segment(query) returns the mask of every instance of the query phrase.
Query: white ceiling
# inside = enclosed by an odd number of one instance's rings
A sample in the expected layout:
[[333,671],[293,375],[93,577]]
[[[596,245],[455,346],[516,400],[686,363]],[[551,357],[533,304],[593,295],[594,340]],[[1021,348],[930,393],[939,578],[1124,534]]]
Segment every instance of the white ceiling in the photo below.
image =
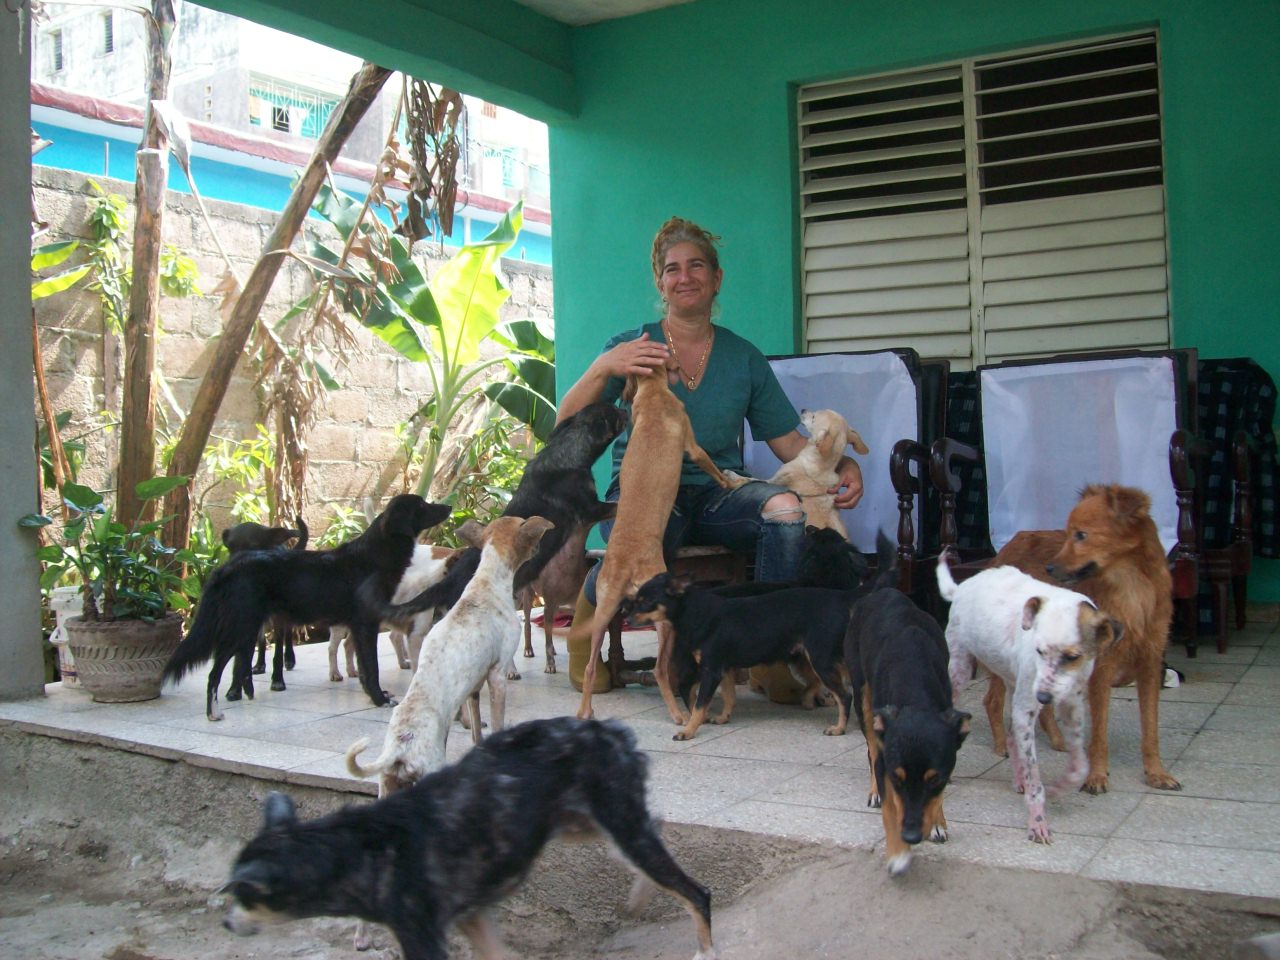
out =
[[692,0],[516,0],[514,1],[550,18],[571,25],[583,25],[628,16],[678,4],[692,2]]

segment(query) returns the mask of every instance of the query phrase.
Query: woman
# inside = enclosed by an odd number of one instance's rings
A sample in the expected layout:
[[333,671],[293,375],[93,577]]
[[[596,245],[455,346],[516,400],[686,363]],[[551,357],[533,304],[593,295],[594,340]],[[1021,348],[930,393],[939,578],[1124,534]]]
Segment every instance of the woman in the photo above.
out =
[[[680,377],[672,390],[684,403],[697,440],[722,470],[744,471],[739,441],[744,420],[750,424],[754,438],[764,440],[780,461],[791,461],[807,443],[797,429],[799,418],[762,353],[745,339],[711,320],[723,277],[716,248],[718,238],[692,222],[675,216],[660,228],[652,247],[652,268],[665,313],[660,321],[614,337],[562,399],[557,416],[562,421],[592,402],[618,400],[628,375],[644,375],[673,357]],[[798,566],[803,542],[804,514],[799,497],[784,488],[760,481],[727,492],[687,460],[663,546],[669,554],[683,544],[719,545],[755,553],[755,579],[763,581],[790,580]],[[837,508],[853,508],[862,497],[862,477],[857,463],[845,455],[837,467],[840,483],[833,491]],[[614,444],[613,479],[605,499],[617,499],[617,476],[629,434],[625,434]],[[586,599],[594,603],[594,576],[587,578]],[[608,539],[609,524],[601,524],[602,534]]]

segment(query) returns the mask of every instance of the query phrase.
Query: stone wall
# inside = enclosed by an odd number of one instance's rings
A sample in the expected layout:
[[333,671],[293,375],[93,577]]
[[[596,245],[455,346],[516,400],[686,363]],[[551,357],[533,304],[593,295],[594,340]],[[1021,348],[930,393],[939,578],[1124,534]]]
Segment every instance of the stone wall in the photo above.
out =
[[[425,366],[404,359],[352,321],[359,347],[346,368],[335,372],[344,388],[327,394],[310,437],[307,521],[317,534],[327,526],[335,502],[358,507],[369,496],[376,501],[402,488],[402,462],[397,456],[394,428],[420,406],[431,390]],[[113,486],[118,433],[97,429],[103,411],[119,414],[123,346],[104,330],[97,294],[81,286],[37,302],[36,311],[48,390],[55,411],[72,411],[65,438],[87,433],[89,447],[80,479],[97,488]],[[189,410],[221,329],[217,297],[163,298],[157,365],[177,407]],[[87,217],[93,192],[84,174],[38,166],[32,171],[35,210],[52,228],[43,240],[88,236]],[[170,191],[164,219],[164,241],[196,260],[202,289],[209,292],[224,272],[222,260],[191,196]],[[210,200],[208,205],[218,236],[244,279],[277,219],[273,212]],[[246,356],[237,367],[214,430],[215,436],[239,439],[251,436],[262,417],[261,389],[255,388],[253,367]],[[506,259],[502,274],[513,295],[503,307],[503,317],[550,316],[553,308],[550,268]],[[261,316],[272,323],[310,288],[309,275],[292,260],[279,273]],[[220,525],[233,492],[223,484],[208,491],[209,477],[198,477],[197,493]],[[132,199],[132,183],[94,177],[103,190]],[[420,245],[429,273],[445,261],[425,243]],[[308,235],[337,237],[326,223],[308,220]],[[178,422],[167,400],[160,401],[175,428]]]

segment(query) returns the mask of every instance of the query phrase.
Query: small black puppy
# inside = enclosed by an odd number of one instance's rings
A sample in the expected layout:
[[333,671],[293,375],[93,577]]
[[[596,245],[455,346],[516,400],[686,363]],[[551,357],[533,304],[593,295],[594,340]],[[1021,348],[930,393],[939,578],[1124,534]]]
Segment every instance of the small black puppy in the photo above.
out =
[[[232,557],[249,550],[282,549],[287,540],[296,539],[293,550],[305,550],[309,539],[309,530],[302,517],[295,517],[297,530],[281,526],[269,527],[250,520],[222,530],[221,539]],[[292,670],[296,663],[293,647],[293,630],[287,623],[272,623],[272,632],[275,642],[271,686],[272,691],[286,690],[283,673],[285,669]],[[250,676],[265,673],[266,630],[259,632],[257,654]],[[253,699],[252,680],[243,691],[235,685],[228,688],[224,698],[230,701],[239,700],[243,694]],[[235,677],[245,675],[241,663],[234,671]]]
[[366,592],[387,602],[411,561],[419,532],[443,521],[452,511],[448,505],[431,503],[414,494],[401,494],[393,498],[362,535],[330,551],[251,550],[238,554],[213,573],[204,589],[192,626],[165,666],[164,679],[175,682],[204,661],[212,660],[206,695],[206,716],[211,720],[223,719],[218,704],[218,685],[226,665],[234,659],[241,676],[233,677],[232,686],[241,690],[253,686],[246,666],[261,627],[272,615],[298,625],[347,624],[355,644],[361,684],[376,707],[387,704],[391,698],[380,688],[376,645],[380,622],[365,610],[357,597]]
[[897,572],[891,566],[892,554],[881,547],[882,573],[871,591],[855,604],[843,648],[853,688],[855,709],[866,738],[871,778],[868,806],[881,807],[889,874],[901,875],[910,865],[912,847],[927,833],[935,843],[948,839],[941,795],[954,769],[957,753],[969,731],[970,714],[954,709],[948,671],[948,650],[943,632],[935,620],[896,588]]
[[512,892],[525,877],[545,843],[558,833],[605,834],[638,873],[628,906],[638,910],[653,891],[644,878],[681,900],[694,919],[699,946],[695,959],[714,960],[709,891],[686,874],[665,849],[645,805],[647,762],[630,730],[618,721],[583,721],[564,717],[523,723],[488,737],[457,763],[422,778],[416,785],[370,804],[348,808],[317,820],[299,822],[289,797],[273,792],[267,799],[263,831],[240,852],[224,891],[233,898],[223,926],[240,936],[254,934],[262,920],[322,916],[351,916],[387,925],[398,939],[404,960],[436,960],[447,957],[446,931],[455,922],[480,957],[502,952],[486,910]]
[[[520,517],[543,516],[555,525],[543,538],[535,555],[516,572],[513,588],[517,595],[540,574],[577,531],[614,516],[617,504],[599,501],[591,466],[628,424],[626,412],[610,403],[593,403],[555,427],[543,449],[527,464],[518,486],[502,515]],[[362,590],[362,599],[382,621],[400,622],[427,608],[452,608],[479,566],[480,549],[466,548],[442,580],[411,600],[395,605],[382,603]]]
[[[645,582],[625,606],[632,623],[669,623],[674,633],[673,664],[696,660],[699,689],[688,722],[674,740],[689,740],[707,719],[709,704],[726,670],[788,660],[807,668],[813,679],[801,702],[811,706],[824,685],[837,697],[838,723],[823,730],[826,735],[844,735],[851,697],[840,670],[841,647],[855,597],[848,591],[803,587],[784,588],[758,596],[724,598],[710,590],[691,588],[691,578],[662,573]],[[727,723],[737,700],[732,679],[722,686],[723,710],[711,723]]]

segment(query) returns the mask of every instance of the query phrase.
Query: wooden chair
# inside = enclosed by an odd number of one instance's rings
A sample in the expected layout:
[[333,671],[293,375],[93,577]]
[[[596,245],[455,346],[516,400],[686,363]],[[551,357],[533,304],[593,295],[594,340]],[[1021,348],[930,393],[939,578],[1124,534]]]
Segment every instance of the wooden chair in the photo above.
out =
[[[942,501],[941,544],[945,547],[957,543],[954,515],[955,464],[980,458],[985,471],[989,534],[992,552],[1000,550],[1018,530],[1061,529],[1082,487],[1089,482],[1119,483],[1143,489],[1152,497],[1152,515],[1170,560],[1174,598],[1189,656],[1196,652],[1195,601],[1200,560],[1193,461],[1201,447],[1195,437],[1196,355],[1194,349],[1068,355],[982,366],[977,373],[983,448],[980,452],[948,440],[938,441],[931,452],[931,479]],[[957,565],[955,572],[960,579],[985,566],[990,556]]]

